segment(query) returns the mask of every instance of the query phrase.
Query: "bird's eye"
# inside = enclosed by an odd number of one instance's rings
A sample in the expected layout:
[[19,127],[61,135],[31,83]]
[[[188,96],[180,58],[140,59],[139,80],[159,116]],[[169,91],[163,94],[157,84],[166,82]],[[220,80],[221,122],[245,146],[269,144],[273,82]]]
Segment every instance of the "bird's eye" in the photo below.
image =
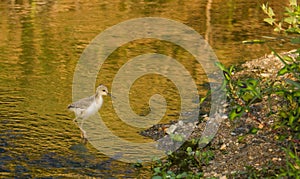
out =
[[101,91],[105,92],[107,91],[103,90]]

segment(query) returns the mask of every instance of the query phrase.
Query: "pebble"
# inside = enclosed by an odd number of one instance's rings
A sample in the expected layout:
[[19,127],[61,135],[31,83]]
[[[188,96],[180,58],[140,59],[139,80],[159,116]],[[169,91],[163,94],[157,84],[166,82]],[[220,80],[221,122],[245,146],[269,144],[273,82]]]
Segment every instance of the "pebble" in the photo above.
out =
[[222,144],[222,147],[221,145],[220,150],[225,150],[227,146],[225,145],[227,144]]
[[234,132],[229,133],[233,136],[234,136],[238,135]]
[[272,158],[272,161],[275,161],[273,162],[277,161],[281,161],[283,159],[279,158]]
[[189,131],[197,126],[198,121],[185,123],[181,120],[181,121],[176,122],[178,123],[173,124],[166,129],[165,132],[170,135],[171,134],[180,133],[178,134],[183,133],[184,133],[184,130],[189,130]]
[[268,78],[272,75],[268,73],[261,73],[260,75],[263,77]]
[[179,120],[178,125],[183,126],[183,121],[180,121]]
[[222,115],[221,118],[224,119],[228,119],[228,116],[226,115]]
[[260,123],[258,127],[260,129],[261,129],[265,126],[264,125]]
[[171,125],[168,129],[167,127],[166,133],[169,134],[173,134],[177,127],[176,125]]

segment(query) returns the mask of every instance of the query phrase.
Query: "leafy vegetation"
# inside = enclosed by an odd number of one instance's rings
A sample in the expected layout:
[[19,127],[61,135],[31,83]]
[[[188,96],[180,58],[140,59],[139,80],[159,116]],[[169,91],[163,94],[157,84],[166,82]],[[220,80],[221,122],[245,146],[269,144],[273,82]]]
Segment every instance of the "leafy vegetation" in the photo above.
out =
[[274,30],[278,32],[295,33],[300,33],[300,27],[299,29],[300,19],[300,7],[297,3],[297,0],[289,0],[290,3],[288,7],[285,7],[285,17],[279,21],[275,19],[276,16],[273,10],[268,4],[269,3],[265,4],[262,5],[262,9],[264,12],[264,13],[268,15],[268,18],[265,18],[264,21],[273,26],[275,26],[275,28]]
[[[300,48],[295,51],[295,59],[288,56],[282,56],[276,52],[270,47],[274,55],[283,63],[283,67],[276,74],[286,80],[279,83],[275,81],[268,80],[264,82],[260,79],[249,77],[242,79],[236,79],[233,75],[235,70],[234,66],[227,68],[221,63],[215,64],[223,71],[224,79],[221,89],[226,92],[230,105],[229,120],[237,120],[245,114],[251,115],[251,105],[259,102],[266,97],[270,100],[275,96],[280,99],[280,108],[274,112],[270,107],[268,115],[276,116],[277,120],[272,128],[278,133],[278,140],[282,140],[286,142],[285,148],[282,149],[286,152],[286,166],[276,167],[272,166],[276,172],[271,174],[264,170],[259,171],[251,166],[246,167],[246,172],[244,175],[252,178],[267,177],[284,177],[299,178],[300,174],[300,159],[299,155],[300,135]],[[201,173],[201,167],[208,164],[214,157],[214,153],[208,149],[198,149],[196,145],[197,141],[193,140],[179,150],[168,155],[166,159],[162,160],[155,160],[155,164],[152,166],[153,172],[153,179],[168,178],[196,178],[203,177],[203,173]],[[263,20],[273,26],[275,31],[282,32],[291,37],[291,43],[295,43],[300,44],[300,37],[295,35],[300,35],[300,7],[297,3],[297,0],[290,0],[289,6],[285,8],[285,15],[282,19],[278,20],[272,8],[268,4],[264,4],[260,7],[268,17]],[[256,134],[258,129],[255,128],[249,133]],[[261,41],[251,41],[251,43],[264,43]],[[204,97],[201,101],[203,103]]]
[[[239,120],[239,118],[246,114],[251,117],[251,106],[266,97],[267,97],[270,102],[276,95],[278,104],[278,110],[274,111],[270,108],[268,115],[273,116],[277,120],[272,127],[277,134],[277,139],[289,143],[283,150],[286,151],[286,155],[287,159],[285,167],[278,169],[276,177],[280,176],[293,177],[297,178],[300,173],[299,147],[300,141],[300,51],[299,49],[295,51],[295,59],[288,56],[282,56],[273,51],[274,55],[285,65],[277,72],[277,76],[282,76],[285,80],[281,82],[269,80],[264,82],[260,79],[249,77],[244,79],[234,78],[234,66],[227,68],[221,64],[217,64],[218,66],[223,72],[225,79],[221,88],[226,91],[230,105],[229,120]],[[259,171],[248,165],[246,175],[251,176],[255,178],[272,176],[263,170]],[[254,134],[258,131],[255,127],[248,132]],[[240,136],[242,141],[244,136]]]
[[152,166],[153,172],[153,179],[157,179],[168,178],[172,179],[183,178],[189,178],[193,179],[193,178],[197,179],[198,178],[203,177],[203,173],[198,169],[201,169],[203,165],[208,165],[210,161],[214,158],[214,153],[208,149],[203,151],[199,149],[196,141],[193,140],[188,142],[179,150],[173,153],[169,153],[165,160],[158,159],[154,160],[154,165]]

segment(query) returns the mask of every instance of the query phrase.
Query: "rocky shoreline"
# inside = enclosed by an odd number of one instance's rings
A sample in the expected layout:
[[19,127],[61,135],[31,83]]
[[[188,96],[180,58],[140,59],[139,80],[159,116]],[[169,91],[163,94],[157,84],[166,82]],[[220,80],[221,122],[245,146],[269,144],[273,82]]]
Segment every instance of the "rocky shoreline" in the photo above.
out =
[[[261,170],[265,169],[269,172],[275,173],[281,166],[285,165],[285,153],[282,149],[286,143],[276,140],[276,134],[271,126],[276,119],[272,116],[266,117],[268,102],[269,102],[267,98],[263,98],[261,101],[252,105],[250,114],[246,114],[239,119],[233,121],[229,120],[227,116],[222,116],[223,120],[216,135],[207,148],[214,151],[214,159],[210,161],[208,165],[203,165],[202,169],[205,177],[218,177],[233,176],[240,177],[247,167],[254,170]],[[284,77],[278,77],[277,73],[283,66],[282,62],[274,55],[265,55],[267,56],[249,61],[241,65],[241,69],[232,76],[237,79],[246,77],[257,78],[263,81],[272,80],[282,81]],[[167,134],[170,127],[178,125],[178,122],[173,121],[168,124],[159,124],[139,133],[142,135],[157,140]],[[205,114],[201,123],[197,124],[190,138],[200,138],[206,123],[209,119]],[[276,106],[280,105],[280,101],[275,100],[274,98],[272,106],[276,111]],[[296,56],[291,52],[281,53],[281,55],[287,55],[293,58]],[[252,129],[256,129],[259,131],[252,133]]]

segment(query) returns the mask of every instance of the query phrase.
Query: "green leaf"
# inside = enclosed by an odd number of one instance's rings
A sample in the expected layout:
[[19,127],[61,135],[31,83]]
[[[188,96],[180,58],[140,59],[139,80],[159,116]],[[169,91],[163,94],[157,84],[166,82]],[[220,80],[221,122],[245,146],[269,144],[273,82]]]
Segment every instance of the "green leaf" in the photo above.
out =
[[199,103],[200,105],[206,100],[207,96],[200,98],[200,102]]
[[287,15],[291,15],[291,13],[293,13],[292,9],[289,7],[284,7],[285,11]]
[[251,94],[253,93],[248,92],[244,93],[241,97],[243,100],[243,101],[247,102],[247,103],[253,99],[255,95]]
[[299,69],[300,65],[299,67],[299,64],[295,63],[292,63],[290,66],[291,71],[292,70],[296,70]]
[[264,21],[271,25],[273,25],[273,24],[275,21],[275,19],[271,18],[264,18]]
[[242,106],[237,106],[235,109],[231,110],[231,111],[229,115],[229,119],[232,120],[233,120],[238,117],[241,117],[244,112],[244,108]]
[[170,134],[170,136],[173,141],[182,142],[184,139],[182,135],[178,134]]
[[244,140],[246,136],[244,135],[240,136],[238,136],[238,142],[243,142],[243,140]]
[[218,68],[223,71],[227,71],[226,67],[221,63],[219,62],[217,62],[215,63]]
[[156,167],[153,169],[155,173],[161,173],[161,171],[160,167]]
[[281,69],[279,70],[277,74],[280,76],[281,76],[289,72],[289,67],[290,66],[286,65]]
[[286,112],[280,111],[279,114],[282,118],[286,119],[288,116],[288,114]]
[[258,82],[258,80],[251,78],[247,80],[248,85],[249,84],[254,88],[257,86]]
[[289,79],[286,79],[285,81],[290,84],[298,88],[299,90],[300,88],[300,83]]
[[[275,93],[275,94],[279,95],[284,96],[284,94],[287,92],[283,89],[278,90],[280,89],[276,90]],[[274,85],[274,89],[279,88],[281,88],[282,85],[280,84],[279,86],[279,84],[275,86]]]
[[272,51],[272,54],[273,52],[275,56],[279,58],[279,59],[283,64],[288,65],[284,60],[273,48],[269,46],[269,47]]
[[294,62],[293,58],[292,58],[288,56],[283,56],[283,59],[286,61],[290,62]]
[[178,177],[175,178],[186,178],[187,177],[187,173],[185,172],[182,173],[176,176]]
[[296,37],[291,39],[291,43],[296,44],[300,44],[300,37]]
[[270,7],[268,7],[268,15],[271,17],[275,16],[275,15],[272,8]]
[[195,153],[195,156],[199,157],[201,153],[200,152],[198,149]]
[[160,176],[153,176],[152,179],[164,179]]
[[[245,93],[246,96],[244,96],[248,98],[247,99],[253,98],[255,96],[260,98],[260,89],[257,88],[258,82],[258,80],[252,78],[248,79],[246,82],[240,81],[239,80],[237,84],[241,89],[241,91],[246,92],[251,92],[248,94]],[[251,96],[248,95],[251,94]]]
[[300,91],[297,91],[293,93],[293,96],[296,97],[300,97]]
[[259,44],[267,42],[265,40],[255,39],[253,40],[245,40],[241,42],[244,44]]
[[221,87],[222,90],[227,91],[226,87],[228,83],[228,81],[224,80],[223,81]]
[[259,129],[254,127],[250,129],[249,133],[252,134],[256,134],[257,133]]
[[229,70],[229,74],[232,74],[233,73],[235,69],[234,65],[230,66]]
[[237,85],[241,88],[245,89],[248,88],[248,84],[247,86],[246,82],[240,81],[238,81]]
[[227,81],[230,81],[231,80],[231,76],[227,71],[223,71],[223,74]]
[[294,17],[286,17],[288,18],[284,18],[284,22],[288,23],[289,24],[294,24],[296,20]]
[[268,6],[264,4],[263,3],[261,7],[263,11],[266,11],[267,8],[265,7]]
[[192,151],[192,148],[191,147],[187,147],[186,151],[187,151],[189,155]]
[[280,32],[282,29],[279,27],[275,27],[277,28],[274,28],[275,33],[276,32]]
[[289,125],[292,126],[296,118],[292,113],[291,113],[289,117]]

